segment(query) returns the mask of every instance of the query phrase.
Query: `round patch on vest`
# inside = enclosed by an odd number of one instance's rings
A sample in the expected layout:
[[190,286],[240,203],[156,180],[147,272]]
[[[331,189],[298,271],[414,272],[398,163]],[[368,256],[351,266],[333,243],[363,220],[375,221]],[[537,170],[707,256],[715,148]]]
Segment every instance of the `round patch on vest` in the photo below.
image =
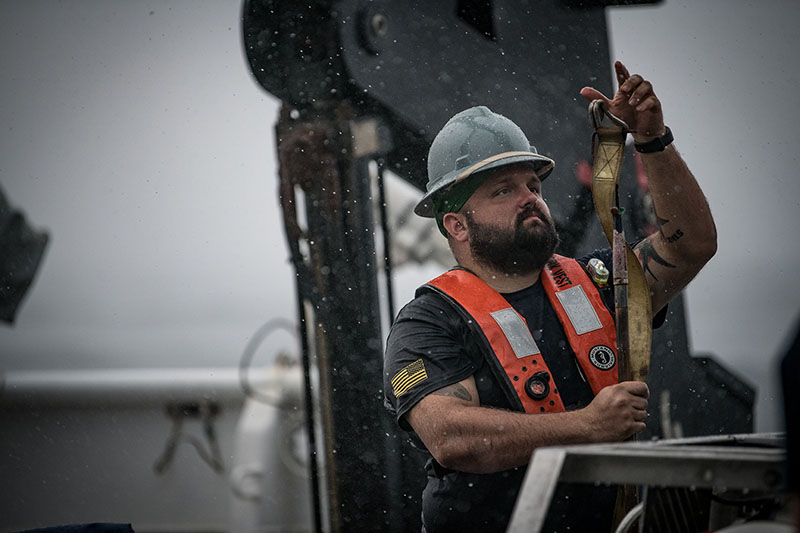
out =
[[589,358],[592,364],[599,369],[604,370],[608,370],[614,367],[616,360],[615,354],[610,347],[603,345],[597,345],[590,350],[589,354]]
[[541,400],[547,397],[550,391],[549,381],[550,377],[548,373],[544,371],[539,371],[526,381],[524,388],[529,397],[535,400]]

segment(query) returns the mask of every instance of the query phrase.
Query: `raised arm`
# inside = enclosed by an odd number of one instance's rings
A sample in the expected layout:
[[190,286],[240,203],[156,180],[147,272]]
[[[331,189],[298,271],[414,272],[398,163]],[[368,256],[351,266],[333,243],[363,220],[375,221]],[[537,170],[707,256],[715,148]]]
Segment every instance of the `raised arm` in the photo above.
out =
[[[650,189],[659,230],[638,244],[635,251],[644,269],[651,291],[653,312],[658,311],[690,282],[704,265],[716,252],[716,230],[709,206],[697,182],[672,143],[662,151],[641,154]],[[611,100],[595,89],[587,87],[580,92],[587,100],[604,99],[611,112],[625,120],[635,132],[633,136],[636,143],[647,143],[666,134],[661,105],[650,83],[637,74],[631,75],[621,62],[616,62],[615,67],[619,88]]]
[[621,441],[645,428],[648,388],[643,382],[626,382],[604,388],[588,407],[581,410],[554,414],[528,414],[484,407],[480,406],[474,379],[470,377],[460,382],[440,389],[422,398],[406,415],[406,419],[434,457],[445,468],[473,473],[485,473],[496,472],[527,464],[536,447],[585,443]]

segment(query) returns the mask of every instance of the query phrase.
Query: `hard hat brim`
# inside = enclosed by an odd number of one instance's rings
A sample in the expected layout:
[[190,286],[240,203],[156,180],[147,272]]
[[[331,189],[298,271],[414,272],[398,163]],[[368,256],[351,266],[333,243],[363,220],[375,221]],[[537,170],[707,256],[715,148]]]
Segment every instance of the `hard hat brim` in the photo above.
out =
[[499,154],[480,162],[465,170],[454,170],[441,179],[432,190],[426,192],[417,204],[413,212],[419,216],[433,219],[433,196],[460,181],[466,179],[477,173],[507,165],[518,163],[531,163],[536,174],[540,181],[544,181],[551,173],[555,164],[553,160],[545,156],[531,152],[508,152],[503,154]]

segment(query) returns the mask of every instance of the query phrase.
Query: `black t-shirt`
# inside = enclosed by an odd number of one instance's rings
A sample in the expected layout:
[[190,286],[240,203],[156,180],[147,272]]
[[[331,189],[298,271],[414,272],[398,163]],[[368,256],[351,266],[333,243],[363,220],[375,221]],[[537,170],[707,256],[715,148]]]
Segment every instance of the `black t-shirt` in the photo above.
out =
[[[479,342],[457,309],[439,294],[431,291],[420,291],[417,297],[400,311],[389,335],[384,366],[385,405],[403,429],[409,432],[416,446],[425,449],[403,417],[423,396],[473,375],[482,406],[511,410],[512,406],[502,391],[484,358]],[[505,531],[525,473],[525,467],[489,474],[475,474],[446,470],[429,457],[426,467],[428,482],[423,494],[423,519],[427,533],[447,531]],[[502,295],[525,319],[568,410],[580,409],[592,401],[593,393],[578,368],[578,362],[540,281],[522,291]],[[543,531],[600,531],[610,529],[616,491],[611,488],[575,485],[559,485]],[[604,248],[577,260],[585,265],[593,256],[600,259],[611,269],[611,251]],[[613,317],[613,288],[609,285],[599,291]]]

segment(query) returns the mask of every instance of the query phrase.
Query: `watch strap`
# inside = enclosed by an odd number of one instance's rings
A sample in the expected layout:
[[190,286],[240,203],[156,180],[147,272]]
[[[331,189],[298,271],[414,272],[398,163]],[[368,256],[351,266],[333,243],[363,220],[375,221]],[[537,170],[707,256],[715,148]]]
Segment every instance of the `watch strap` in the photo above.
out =
[[665,126],[666,133],[661,137],[657,138],[645,143],[634,143],[634,146],[637,152],[642,153],[651,153],[664,151],[666,147],[675,140],[669,127]]

